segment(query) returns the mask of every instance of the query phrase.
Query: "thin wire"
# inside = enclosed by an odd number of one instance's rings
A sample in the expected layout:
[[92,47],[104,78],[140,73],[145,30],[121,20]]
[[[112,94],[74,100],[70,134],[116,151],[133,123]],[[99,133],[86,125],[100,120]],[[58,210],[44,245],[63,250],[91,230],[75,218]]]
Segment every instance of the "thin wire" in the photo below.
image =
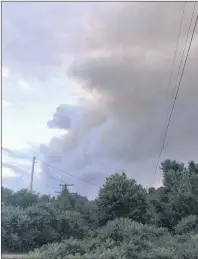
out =
[[198,14],[197,16],[194,27],[190,42],[187,53],[185,61],[182,72],[179,83],[176,93],[173,104],[171,111],[171,112],[168,123],[164,138],[163,145],[164,147],[164,144],[167,134],[169,127],[173,112],[175,105],[179,90],[183,76],[186,65],[186,64],[190,50],[190,49],[194,35],[194,34],[196,27],[198,19]]
[[[177,38],[177,41],[175,49],[173,61],[171,69],[171,72],[168,85],[167,88],[166,100],[168,98],[168,94],[172,79],[173,72],[174,68],[175,61],[176,59],[176,55],[179,43],[179,42],[181,31],[182,26],[183,22],[185,9],[186,5],[186,0],[183,7],[182,17],[181,18],[179,30]],[[167,123],[169,111],[171,106],[168,109],[166,116],[164,127]],[[174,93],[174,88],[173,91]],[[171,101],[170,104],[171,105]],[[173,94],[172,95],[173,97]]]
[[160,152],[154,174],[153,181],[154,181],[158,166],[161,156],[164,146],[165,141],[169,127],[172,116],[176,101],[180,87],[184,72],[186,65],[186,64],[190,50],[190,49],[194,35],[194,34],[196,27],[198,19],[198,14],[197,16],[194,27],[190,42],[187,53],[183,68],[182,72],[178,86],[174,100],[170,115],[168,123],[166,129],[165,134],[163,140],[163,142]]
[[54,180],[56,180],[64,183],[65,182],[61,179],[59,179],[55,177],[50,175],[45,175],[48,177]]
[[[171,71],[168,84],[167,89],[166,100],[168,96],[168,91],[170,87],[172,79],[173,71],[175,63],[176,57],[176,55],[178,47],[180,36],[182,26],[183,22],[184,15],[186,4],[186,0],[183,7],[182,17],[181,18],[180,25],[177,37],[177,41],[174,53],[173,62],[171,67]],[[163,148],[164,148],[164,146],[162,143],[162,147],[160,151],[160,152],[154,172],[155,172],[152,180],[152,185],[153,183],[158,167],[160,160]],[[165,125],[164,126],[166,125],[166,122],[168,118],[168,113],[169,109],[168,109],[165,121]],[[164,140],[161,142],[164,143]]]
[[[182,63],[186,47],[186,45],[187,43],[190,30],[193,18],[196,5],[196,2],[195,2],[193,10],[191,17],[191,18],[188,30],[186,39],[185,44],[183,50],[182,56],[179,67],[176,79],[175,84],[172,95],[172,98],[173,100],[174,94],[178,80],[179,76]],[[171,108],[171,102],[172,100],[170,102],[170,106],[168,110],[169,111]],[[166,120],[168,124],[168,113],[167,114],[167,118]],[[163,150],[164,148],[164,141],[163,143]]]
[[183,51],[182,56],[179,67],[176,79],[175,85],[173,90],[172,99],[174,96],[174,94],[176,87],[179,76],[180,71],[184,55],[188,39],[191,26],[193,18],[196,5],[196,2],[195,2],[193,10],[191,17],[191,18],[188,30],[186,39]]
[[75,178],[73,179],[79,180],[83,182],[87,183],[96,187],[101,187],[90,182],[84,180],[80,178],[76,177],[75,176],[68,173],[56,167],[49,164],[42,160],[36,159],[39,161],[45,164],[50,167],[55,169],[69,176]]
[[183,9],[183,11],[180,23],[179,31],[178,33],[176,46],[175,48],[173,61],[172,65],[171,70],[169,81],[167,88],[167,94],[170,87],[172,79],[174,64],[175,66],[176,55],[179,43],[179,42],[181,31],[182,26],[183,22],[184,14],[186,5],[186,1],[185,1]]

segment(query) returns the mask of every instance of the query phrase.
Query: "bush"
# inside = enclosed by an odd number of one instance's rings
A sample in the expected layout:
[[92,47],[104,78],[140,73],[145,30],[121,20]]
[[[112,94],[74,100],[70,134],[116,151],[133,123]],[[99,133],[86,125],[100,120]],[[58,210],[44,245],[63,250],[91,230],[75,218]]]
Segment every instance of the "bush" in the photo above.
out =
[[33,258],[42,259],[48,259],[63,258],[67,255],[74,255],[77,253],[78,253],[82,254],[86,252],[82,249],[82,243],[81,241],[70,238],[70,239],[62,241],[61,243],[55,243],[47,245],[44,246],[39,249],[37,249],[32,253],[31,253],[29,257],[33,259]]
[[60,241],[67,238],[71,236],[78,238],[82,238],[86,230],[86,223],[81,217],[80,213],[74,212],[66,212],[55,209],[53,205],[49,204],[43,205],[37,204],[39,205],[28,207],[30,208],[25,209],[17,207],[4,207],[2,215],[2,247],[4,251],[15,252],[23,252],[31,250],[37,247],[40,247],[45,244]]
[[191,235],[186,242],[182,243],[178,243],[177,247],[177,251],[178,257],[180,259],[198,259],[198,234],[194,234],[196,235]]
[[[64,259],[72,257],[76,259],[81,258],[141,258],[141,256],[144,252],[148,256],[148,251],[153,254],[156,253],[156,259],[160,253],[159,249],[163,250],[163,246],[167,243],[167,247],[170,247],[169,243],[172,238],[166,229],[151,227],[153,226],[148,226],[135,222],[130,219],[126,218],[123,218],[108,222],[105,226],[94,231],[89,232],[86,239],[80,240],[82,241],[72,239],[66,240],[58,244],[53,244],[40,249],[35,251],[31,256],[37,256],[37,258],[45,259],[57,258]],[[149,256],[144,258],[150,258]]]
[[190,215],[190,216],[183,218],[175,227],[175,232],[178,234],[182,234],[187,233],[193,231],[197,231],[198,229],[198,219],[196,215]]
[[126,174],[114,174],[107,178],[106,182],[100,190],[97,200],[91,201],[79,195],[70,193],[64,184],[59,197],[42,196],[24,189],[17,192],[4,188],[2,190],[3,203],[2,210],[2,249],[7,252],[23,252],[35,249],[30,255],[31,258],[52,259],[106,258],[111,259],[117,258],[132,259],[198,259],[198,170],[198,165],[191,161],[187,168],[182,164],[175,161],[167,160],[162,165],[164,180],[164,186],[157,189],[151,188],[147,191],[133,179],[128,179]]

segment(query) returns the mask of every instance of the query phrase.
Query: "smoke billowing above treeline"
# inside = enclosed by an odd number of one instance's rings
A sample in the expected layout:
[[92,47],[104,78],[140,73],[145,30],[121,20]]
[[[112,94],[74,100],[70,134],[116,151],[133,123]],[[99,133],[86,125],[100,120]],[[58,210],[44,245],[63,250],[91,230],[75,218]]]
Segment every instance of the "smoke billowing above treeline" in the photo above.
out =
[[[73,85],[77,85],[85,95],[79,97],[78,105],[60,104],[52,117],[48,122],[49,128],[59,128],[65,130],[65,135],[53,138],[47,146],[41,145],[41,149],[47,162],[60,168],[66,172],[84,180],[84,182],[63,174],[65,181],[75,184],[75,190],[92,198],[97,192],[98,188],[104,181],[105,177],[116,171],[125,170],[128,176],[133,177],[141,184],[150,185],[157,161],[167,120],[167,113],[173,100],[172,96],[175,85],[176,77],[189,25],[194,3],[186,3],[184,16],[172,80],[170,87],[168,85],[183,9],[185,3],[137,3],[92,3],[89,10],[90,24],[82,27],[80,33],[73,33],[67,45],[71,61],[65,72]],[[162,159],[167,158],[176,159],[187,162],[191,159],[196,159],[198,142],[198,89],[197,85],[198,79],[198,28],[196,30],[177,100],[166,141]],[[161,180],[160,171],[158,171],[155,184],[159,185]],[[44,167],[44,172],[49,173],[48,168]],[[93,182],[90,186],[86,181]],[[191,26],[190,37],[193,32]],[[196,18],[194,15],[193,24]]]

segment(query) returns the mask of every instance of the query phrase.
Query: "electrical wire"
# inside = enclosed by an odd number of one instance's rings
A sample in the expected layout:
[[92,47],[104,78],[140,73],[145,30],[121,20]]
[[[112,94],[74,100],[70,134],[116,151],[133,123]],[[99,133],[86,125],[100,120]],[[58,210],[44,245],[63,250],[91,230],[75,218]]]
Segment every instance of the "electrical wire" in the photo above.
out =
[[196,27],[198,19],[198,14],[197,16],[194,27],[190,42],[187,53],[183,68],[182,72],[178,86],[174,100],[173,105],[171,111],[171,112],[168,123],[165,134],[163,142],[163,147],[165,142],[165,141],[169,127],[172,116],[176,101],[180,87],[183,76],[187,61],[190,50],[190,49],[194,35],[194,34]]
[[[167,91],[166,100],[168,96],[168,92],[171,84],[173,73],[176,57],[177,50],[178,48],[179,42],[181,31],[182,26],[184,17],[185,10],[186,4],[186,0],[183,7],[183,10],[181,18],[180,25],[177,37],[176,47],[175,48],[173,60],[170,72],[170,75],[167,87]],[[155,170],[154,177],[155,179],[155,176],[159,163],[163,148],[164,148],[164,145],[160,151],[160,154],[158,158],[157,163]],[[166,117],[165,122],[165,126],[166,124],[166,122],[168,118],[168,111]],[[153,178],[152,183],[154,180]],[[169,111],[170,107],[168,110]],[[162,142],[163,144],[163,141]]]
[[162,145],[158,158],[157,163],[155,170],[153,179],[152,184],[153,186],[153,181],[154,181],[157,170],[161,156],[164,146],[165,140],[167,135],[171,120],[175,105],[177,98],[181,83],[183,76],[187,61],[191,46],[195,31],[198,19],[198,14],[194,25],[194,26],[191,38],[188,49],[186,57],[182,71],[180,79],[176,93],[173,104],[170,114],[167,126],[165,132]]
[[179,67],[176,79],[175,84],[173,91],[172,98],[174,97],[174,94],[176,87],[179,76],[180,71],[184,55],[188,39],[189,35],[192,22],[193,18],[196,5],[196,1],[193,8],[193,12],[192,13],[190,22],[188,30],[186,39],[183,51],[182,56]]
[[46,165],[59,171],[62,172],[62,173],[74,178],[74,179],[79,180],[88,184],[92,185],[96,187],[101,187],[90,182],[77,177],[62,170],[54,166],[53,166],[42,160],[36,159],[39,161],[43,163],[43,164],[47,164]]
[[[172,98],[173,99],[177,84],[179,76],[182,63],[186,47],[188,39],[191,26],[193,18],[196,5],[196,2],[195,2],[192,13],[190,23],[189,25],[187,34],[185,44],[183,50],[181,59],[179,67],[177,74],[177,75],[176,79],[175,84],[172,95]],[[168,110],[169,111],[170,111],[172,102],[172,100],[170,101],[170,106]],[[167,114],[166,123],[168,123],[168,112]],[[164,148],[164,144],[165,144],[163,141],[163,150]]]
[[[181,18],[179,30],[177,37],[177,41],[175,49],[173,61],[172,65],[171,70],[169,81],[167,88],[166,100],[168,98],[168,94],[172,79],[173,72],[176,58],[176,55],[179,43],[181,31],[182,26],[184,17],[185,10],[186,4],[186,0],[183,7],[182,17]],[[170,100],[170,105],[167,111],[164,127],[166,126],[168,119],[169,112],[171,107],[171,102]],[[173,92],[174,94],[174,90],[173,88]],[[192,16],[191,17],[192,19]],[[176,81],[177,83],[177,80]],[[172,95],[173,97],[173,94]]]
[[167,94],[168,92],[168,91],[170,87],[172,79],[173,71],[175,63],[177,50],[178,48],[179,42],[181,31],[182,26],[183,22],[184,15],[186,4],[186,0],[183,7],[182,17],[181,18],[179,30],[177,37],[177,41],[174,53],[173,63],[172,63],[170,76],[167,88]]
[[59,179],[55,177],[50,175],[46,175],[47,177],[57,181],[59,181],[64,183],[65,182],[61,179]]

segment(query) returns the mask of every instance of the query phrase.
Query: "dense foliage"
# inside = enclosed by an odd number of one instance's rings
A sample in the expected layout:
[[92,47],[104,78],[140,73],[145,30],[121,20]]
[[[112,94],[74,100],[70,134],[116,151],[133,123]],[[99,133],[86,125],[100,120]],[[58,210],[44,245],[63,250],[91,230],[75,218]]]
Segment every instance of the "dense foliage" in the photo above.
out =
[[64,185],[59,197],[52,197],[35,193],[25,190],[14,192],[6,188],[2,188],[2,250],[9,252],[19,252],[35,250],[29,254],[30,258],[51,259],[70,259],[103,258],[112,259],[116,258],[131,259],[198,259],[198,165],[191,161],[186,168],[184,164],[174,161],[167,160],[162,164],[163,180],[163,186],[157,189],[153,188],[145,189],[134,180],[127,178],[126,173],[114,174],[106,179],[105,183],[100,189],[96,201],[90,201],[85,197],[70,193]]
[[135,180],[127,179],[125,172],[120,175],[117,173],[106,179],[106,184],[101,188],[99,192],[98,205],[101,217],[101,223],[114,219],[118,217],[128,217],[137,221],[145,222],[145,218],[147,206],[146,201],[146,192],[141,185],[138,185]]

